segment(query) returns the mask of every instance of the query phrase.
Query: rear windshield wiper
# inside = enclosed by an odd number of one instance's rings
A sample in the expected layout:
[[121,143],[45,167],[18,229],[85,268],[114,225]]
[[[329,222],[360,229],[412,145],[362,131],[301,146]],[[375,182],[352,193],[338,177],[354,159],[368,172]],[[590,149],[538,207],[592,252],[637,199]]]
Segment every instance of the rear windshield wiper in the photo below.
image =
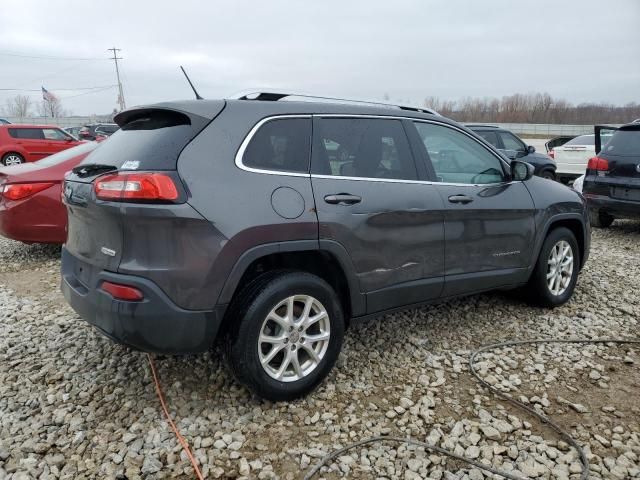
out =
[[72,168],[72,172],[81,178],[89,176],[94,175],[99,172],[104,172],[108,171],[117,170],[117,167],[113,165],[99,164],[88,164],[82,165]]

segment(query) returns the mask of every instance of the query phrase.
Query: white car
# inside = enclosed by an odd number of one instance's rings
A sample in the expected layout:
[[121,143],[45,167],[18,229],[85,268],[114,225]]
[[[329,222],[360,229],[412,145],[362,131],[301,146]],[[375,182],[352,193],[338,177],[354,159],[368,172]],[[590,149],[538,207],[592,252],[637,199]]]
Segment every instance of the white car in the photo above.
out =
[[[590,158],[596,156],[595,149],[595,134],[589,134],[576,137],[564,144],[553,148],[553,157],[557,164],[556,175],[560,180],[569,180],[577,178],[585,173],[587,164]],[[602,136],[603,145],[612,136],[604,134]]]
[[557,165],[556,174],[563,179],[573,179],[578,177],[584,173],[589,159],[595,156],[595,135],[591,134],[589,135],[582,135],[574,138],[563,145],[553,149],[554,157]]

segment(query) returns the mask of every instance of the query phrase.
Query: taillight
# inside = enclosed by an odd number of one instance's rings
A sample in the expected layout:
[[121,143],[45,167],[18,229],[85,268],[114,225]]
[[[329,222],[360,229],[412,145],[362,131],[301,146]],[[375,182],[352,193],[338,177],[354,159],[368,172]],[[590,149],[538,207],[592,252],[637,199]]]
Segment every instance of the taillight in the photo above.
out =
[[591,170],[602,171],[609,171],[609,165],[607,160],[599,157],[593,157],[588,160],[587,169]]
[[94,190],[98,199],[107,200],[124,200],[173,201],[179,199],[178,191],[172,178],[168,175],[161,173],[126,173],[106,174],[95,181]]
[[26,198],[50,187],[54,185],[54,183],[48,182],[44,183],[27,183],[5,184],[0,191],[1,195],[10,200],[18,200]]
[[126,285],[119,284],[107,281],[103,281],[100,288],[104,291],[110,294],[114,298],[119,300],[132,301],[139,301],[143,300],[144,296],[142,292],[137,288]]
[[548,156],[553,159],[555,158],[555,154],[553,149],[549,151]]

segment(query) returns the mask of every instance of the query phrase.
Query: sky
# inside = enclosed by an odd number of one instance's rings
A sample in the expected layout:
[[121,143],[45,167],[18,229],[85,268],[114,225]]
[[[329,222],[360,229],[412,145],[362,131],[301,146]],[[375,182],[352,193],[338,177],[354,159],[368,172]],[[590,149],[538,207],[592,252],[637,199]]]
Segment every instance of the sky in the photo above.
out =
[[127,106],[193,97],[178,65],[184,66],[203,98],[225,98],[241,91],[282,91],[381,101],[386,96],[399,103],[421,105],[427,96],[456,101],[463,97],[500,97],[516,93],[546,92],[572,102],[640,103],[640,0],[480,0],[321,0],[220,1],[114,0],[104,3],[57,0],[44,9],[45,2],[33,0],[0,0],[0,106],[15,94],[26,94],[40,102],[42,85],[61,99],[64,108],[78,115],[110,113],[117,105],[116,73],[108,48],[120,48],[121,77]]

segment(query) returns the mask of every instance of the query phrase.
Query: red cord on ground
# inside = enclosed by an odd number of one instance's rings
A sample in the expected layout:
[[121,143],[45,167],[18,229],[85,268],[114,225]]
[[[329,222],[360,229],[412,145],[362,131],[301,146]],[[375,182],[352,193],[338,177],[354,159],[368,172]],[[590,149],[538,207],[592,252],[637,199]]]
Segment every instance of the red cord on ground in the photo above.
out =
[[166,405],[160,384],[153,360],[150,354],[146,354],[150,365],[156,388],[157,395],[160,401],[163,410],[169,424],[188,457],[195,471],[198,480],[205,480],[198,466],[197,462],[190,449],[188,443],[180,433],[177,427],[173,421],[170,415]]

